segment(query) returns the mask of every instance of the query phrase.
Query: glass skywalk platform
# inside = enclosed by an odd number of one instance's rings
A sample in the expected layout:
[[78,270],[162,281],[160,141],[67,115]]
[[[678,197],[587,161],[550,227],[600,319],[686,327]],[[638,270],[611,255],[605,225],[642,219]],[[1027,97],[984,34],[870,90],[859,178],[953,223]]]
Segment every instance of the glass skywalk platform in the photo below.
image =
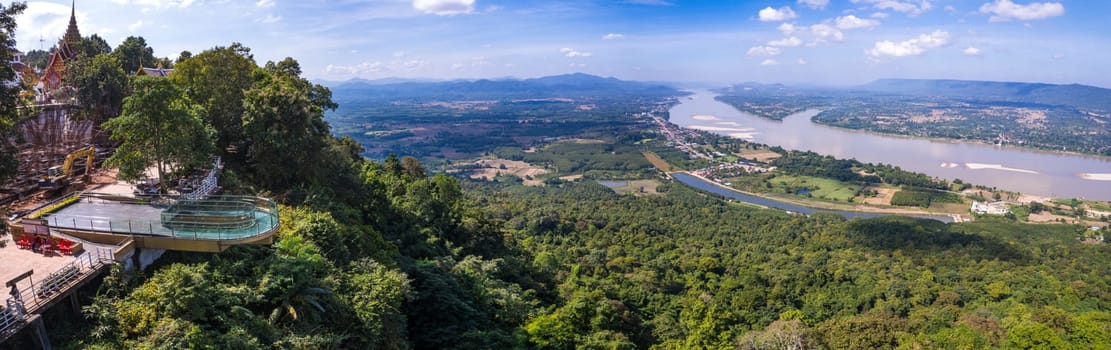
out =
[[132,198],[93,193],[82,194],[79,201],[43,217],[50,228],[95,233],[150,236],[189,240],[205,240],[236,241],[269,235],[279,226],[278,207],[272,200],[260,197],[240,196],[213,196],[203,199],[183,199],[172,197]]

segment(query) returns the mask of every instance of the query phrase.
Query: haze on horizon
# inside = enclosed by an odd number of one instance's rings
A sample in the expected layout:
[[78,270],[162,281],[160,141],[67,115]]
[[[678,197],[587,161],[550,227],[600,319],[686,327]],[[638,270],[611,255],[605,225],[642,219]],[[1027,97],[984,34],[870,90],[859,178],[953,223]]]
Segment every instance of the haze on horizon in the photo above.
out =
[[[129,35],[143,36],[158,56],[176,58],[182,50],[197,52],[238,41],[250,47],[258,62],[296,57],[308,78],[329,80],[376,79],[390,77],[448,79],[516,76],[529,77],[579,72],[632,80],[732,82],[749,81],[836,85],[850,85],[888,77],[1072,83],[1111,87],[1111,76],[1106,60],[1111,47],[1103,17],[1111,8],[1103,1],[1029,0],[822,0],[700,1],[644,0],[606,1],[396,0],[297,1],[279,0],[115,0],[76,2],[77,16],[82,35],[99,34],[115,47]],[[17,40],[21,51],[50,47],[64,31],[70,12],[70,1],[28,1],[28,10],[19,17]]]

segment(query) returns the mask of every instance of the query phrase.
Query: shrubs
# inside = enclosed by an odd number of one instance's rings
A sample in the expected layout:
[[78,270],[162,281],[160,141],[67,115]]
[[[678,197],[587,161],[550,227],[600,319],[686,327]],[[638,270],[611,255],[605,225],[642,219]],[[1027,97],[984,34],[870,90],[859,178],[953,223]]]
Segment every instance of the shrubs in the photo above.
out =
[[931,200],[931,194],[927,192],[906,190],[902,190],[895,193],[894,194],[891,200],[891,205],[902,206],[912,206],[929,207]]
[[79,201],[80,199],[80,195],[75,193],[71,196],[43,208],[27,216],[28,219],[38,219],[47,214],[50,214]]
[[929,189],[908,189],[895,192],[891,200],[891,204],[898,206],[917,206],[925,208],[930,206],[932,202],[951,203],[961,203],[961,197],[955,193],[927,190]]

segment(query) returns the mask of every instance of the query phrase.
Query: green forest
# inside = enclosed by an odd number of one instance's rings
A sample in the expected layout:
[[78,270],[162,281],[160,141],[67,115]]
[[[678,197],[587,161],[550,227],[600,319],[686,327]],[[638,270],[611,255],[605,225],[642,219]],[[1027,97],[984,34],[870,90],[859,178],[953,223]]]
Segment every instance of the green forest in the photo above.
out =
[[271,246],[236,247],[215,255],[180,254],[163,259],[160,267],[139,274],[117,270],[107,277],[71,334],[59,337],[65,348],[229,348],[596,349],[785,348],[786,344],[802,344],[803,348],[968,348],[1062,348],[1095,349],[1111,347],[1111,321],[1107,246],[1081,244],[1077,239],[1083,228],[1064,225],[1029,225],[991,219],[959,224],[896,217],[848,221],[833,215],[799,216],[731,204],[673,183],[662,186],[663,197],[621,196],[593,181],[545,187],[465,182],[441,175],[428,176],[413,158],[389,158],[383,162],[355,161],[345,191],[321,190],[300,199],[287,198],[278,242]]

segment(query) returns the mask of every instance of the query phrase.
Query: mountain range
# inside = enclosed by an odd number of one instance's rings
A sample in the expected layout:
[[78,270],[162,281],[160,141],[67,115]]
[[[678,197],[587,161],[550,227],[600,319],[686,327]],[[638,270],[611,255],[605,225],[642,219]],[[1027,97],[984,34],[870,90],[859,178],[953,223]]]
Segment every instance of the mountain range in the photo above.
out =
[[431,82],[427,81],[358,80],[329,84],[338,100],[343,100],[349,98],[395,100],[494,100],[517,99],[603,97],[626,97],[672,95],[678,94],[678,90],[663,84],[626,81],[610,77],[602,77],[580,73],[569,74],[527,79],[496,79],[462,80]]
[[1068,106],[1111,113],[1111,89],[1075,84],[1062,85],[1041,83],[1004,82],[953,80],[898,79],[882,79],[853,88],[858,90],[881,93],[922,96],[936,96],[969,99],[985,101],[1018,102]]

